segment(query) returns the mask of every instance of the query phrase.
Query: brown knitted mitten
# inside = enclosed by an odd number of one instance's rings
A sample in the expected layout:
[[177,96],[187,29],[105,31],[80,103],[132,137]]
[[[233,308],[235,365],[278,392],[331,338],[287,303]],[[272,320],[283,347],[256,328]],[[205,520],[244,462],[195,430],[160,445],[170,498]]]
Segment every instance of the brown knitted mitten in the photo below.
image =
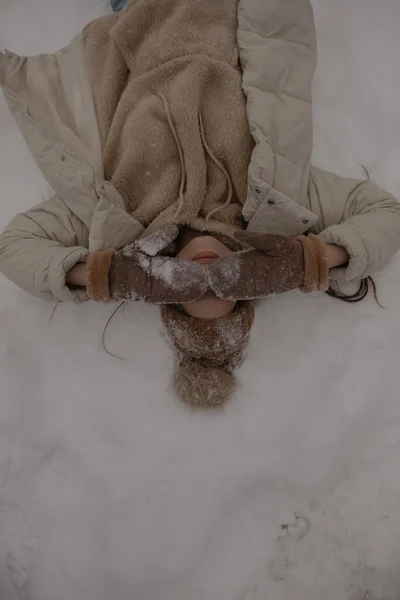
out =
[[166,248],[177,238],[179,231],[177,227],[171,225],[139,241],[133,243],[117,252],[112,249],[90,254],[88,260],[88,294],[91,299],[104,302],[112,300],[139,301],[158,304],[169,304],[190,302],[199,299],[206,293],[208,284],[205,270],[195,262],[180,260],[165,256],[160,256],[159,253]]
[[214,262],[209,270],[209,285],[217,296],[224,299],[237,300],[248,300],[281,293],[299,287],[306,292],[317,290],[325,290],[328,286],[328,270],[325,245],[317,236],[300,236],[295,239],[273,234],[267,234],[244,231],[239,231],[235,236],[252,248],[231,254]]

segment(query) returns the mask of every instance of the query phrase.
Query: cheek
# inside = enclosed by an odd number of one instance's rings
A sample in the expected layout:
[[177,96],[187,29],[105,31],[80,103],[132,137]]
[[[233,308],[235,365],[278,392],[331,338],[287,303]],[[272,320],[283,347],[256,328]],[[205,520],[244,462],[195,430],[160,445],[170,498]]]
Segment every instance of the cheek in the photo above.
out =
[[225,245],[218,240],[214,239],[213,242],[213,246],[214,246],[211,250],[215,252],[220,258],[223,258],[227,256],[233,252]]
[[185,304],[181,305],[187,314],[193,317],[203,319],[215,319],[225,317],[233,311],[235,307],[235,302],[219,299],[213,295],[208,297],[206,296],[195,302]]
[[177,253],[175,257],[176,259],[187,260],[191,261],[193,258],[193,252],[192,252],[190,247],[185,247]]

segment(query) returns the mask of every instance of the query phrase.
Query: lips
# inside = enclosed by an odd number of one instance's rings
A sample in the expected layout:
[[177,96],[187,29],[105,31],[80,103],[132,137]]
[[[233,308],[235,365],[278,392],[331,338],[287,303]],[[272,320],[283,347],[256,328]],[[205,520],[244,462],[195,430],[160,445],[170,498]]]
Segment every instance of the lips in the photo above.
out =
[[193,261],[198,263],[201,264],[210,264],[214,262],[215,260],[219,258],[219,257],[216,253],[210,252],[199,252],[193,259]]

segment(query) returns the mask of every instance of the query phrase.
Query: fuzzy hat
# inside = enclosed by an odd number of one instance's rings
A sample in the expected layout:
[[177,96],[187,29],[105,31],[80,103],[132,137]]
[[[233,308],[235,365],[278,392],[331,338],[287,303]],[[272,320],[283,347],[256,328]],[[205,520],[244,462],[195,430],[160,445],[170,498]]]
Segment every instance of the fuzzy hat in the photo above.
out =
[[175,387],[180,397],[187,403],[197,407],[209,407],[220,406],[229,398],[235,387],[235,379],[233,372],[242,362],[244,357],[243,353],[248,343],[251,329],[254,319],[254,308],[250,302],[239,302],[232,313],[225,317],[213,320],[207,320],[191,317],[182,310],[170,305],[165,305],[161,308],[162,318],[169,340],[177,352],[179,364],[174,376]]

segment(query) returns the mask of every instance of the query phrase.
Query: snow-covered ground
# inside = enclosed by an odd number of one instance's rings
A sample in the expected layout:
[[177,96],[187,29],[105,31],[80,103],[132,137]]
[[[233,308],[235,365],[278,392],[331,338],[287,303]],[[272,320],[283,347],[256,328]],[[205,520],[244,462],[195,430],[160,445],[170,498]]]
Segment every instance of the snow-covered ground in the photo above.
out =
[[[383,311],[370,298],[359,305],[346,305],[322,295],[289,294],[260,303],[248,358],[240,373],[241,386],[232,404],[220,413],[192,413],[176,400],[168,387],[174,360],[161,333],[157,309],[136,305],[116,318],[107,336],[110,349],[130,360],[111,359],[101,348],[101,333],[111,308],[98,305],[59,306],[49,326],[50,306],[21,292],[2,277],[0,283],[0,600],[397,600],[400,596],[400,258],[377,279]],[[320,55],[315,87],[315,163],[347,175],[364,176],[359,164],[367,166],[373,179],[400,196],[400,105],[399,44],[400,3],[396,0],[315,0]],[[27,54],[55,50],[66,43],[88,21],[108,9],[106,0],[0,0],[0,45]],[[0,227],[16,214],[50,194],[1,99],[0,104]]]

